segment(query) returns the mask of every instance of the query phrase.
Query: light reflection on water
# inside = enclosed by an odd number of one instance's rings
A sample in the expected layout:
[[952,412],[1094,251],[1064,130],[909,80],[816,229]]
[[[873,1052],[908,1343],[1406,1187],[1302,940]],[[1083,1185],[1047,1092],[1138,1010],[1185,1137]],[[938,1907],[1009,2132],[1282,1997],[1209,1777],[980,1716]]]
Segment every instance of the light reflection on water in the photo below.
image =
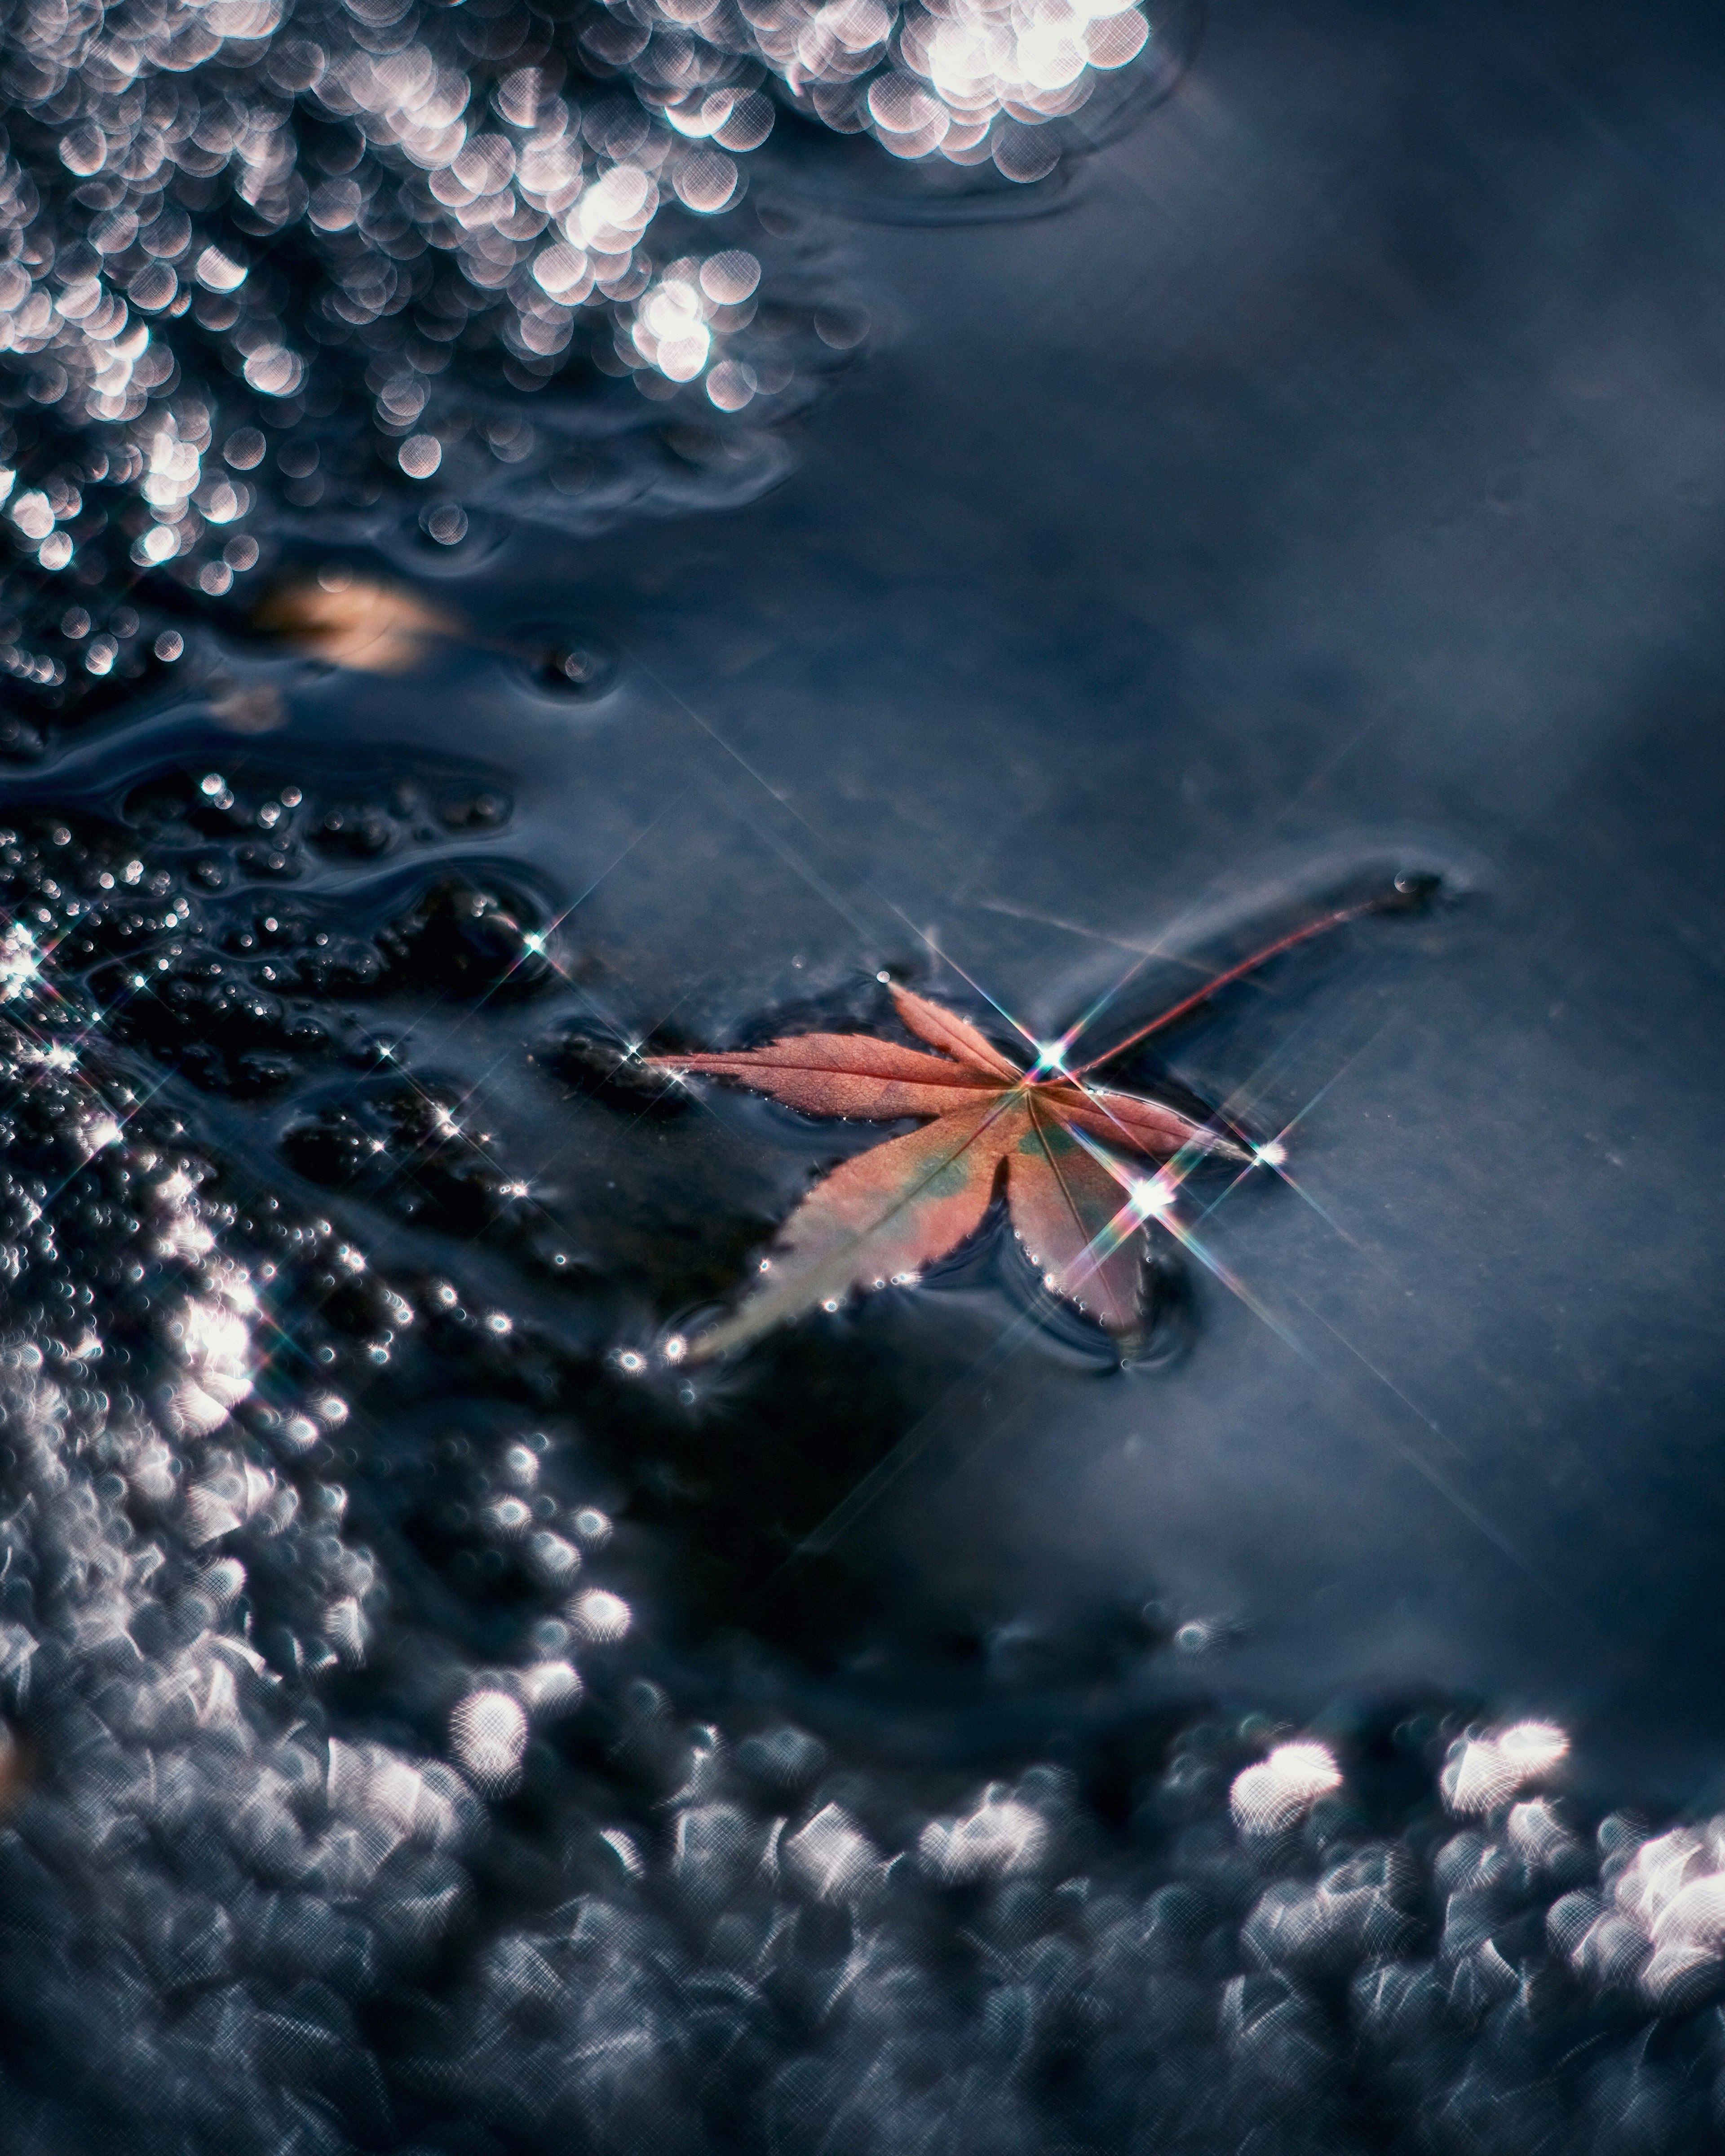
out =
[[[152,572],[208,601],[243,592],[297,514],[326,542],[417,517],[429,548],[473,549],[475,511],[506,499],[508,515],[593,529],[626,511],[742,501],[781,475],[784,454],[760,433],[865,338],[867,318],[834,291],[801,218],[766,200],[746,211],[747,157],[769,139],[777,108],[764,84],[834,130],[869,128],[900,160],[986,160],[1010,182],[1043,178],[1079,141],[1060,126],[1113,79],[1164,87],[1183,57],[1129,0],[968,0],[943,13],[850,6],[592,7],[566,23],[506,0],[452,10],[401,0],[284,9],[276,0],[16,8],[0,49],[11,109],[10,150],[0,157],[0,364],[14,417],[0,439],[8,576],[0,664],[49,713],[172,662],[175,634],[130,588]],[[40,726],[18,718],[2,747],[37,751]],[[675,424],[646,429],[655,402]]]
[[[1712,2061],[1717,1830],[1603,1815],[1567,1784],[1564,1732],[1440,1706],[1296,1729],[1238,1709],[1194,1718],[1143,1688],[1163,1660],[1225,1648],[1227,1625],[1148,1606],[1086,1638],[1004,1627],[981,1647],[980,1688],[1032,1727],[1050,1699],[1080,1738],[1052,1759],[896,1758],[786,1717],[821,1694],[753,1653],[728,1676],[679,1610],[751,1611],[783,1495],[843,1480],[871,1377],[836,1332],[725,1377],[697,1399],[624,1367],[629,1295],[564,1236],[558,1199],[517,1172],[485,1085],[422,1065],[413,1019],[563,994],[552,907],[463,850],[477,828],[506,841],[516,804],[498,781],[456,768],[300,777],[237,759],[136,776],[125,820],[44,803],[20,819],[3,857],[11,915],[4,1259],[21,1338],[4,1370],[10,1498],[0,1579],[8,1804],[0,1914],[9,2001],[36,2046],[10,2095],[40,2147],[80,2146],[107,2120],[136,2145],[444,2149],[585,2144],[798,2145],[840,2123],[845,2147],[989,2138],[1008,2147],[1236,2146],[1242,2117],[1281,2147],[1347,2148],[1467,2103],[1471,2143],[1609,2135],[1627,2104],[1656,2118],[1653,2148],[1691,2145]],[[189,1086],[155,1089],[175,1065],[216,1114],[277,1098],[283,1165],[200,1138]],[[583,1037],[568,1050],[569,1111],[634,1129],[645,1104]],[[681,1101],[653,1110],[696,1162],[705,1120]],[[698,1261],[735,1277],[721,1200]],[[729,1586],[691,1576],[730,1541],[746,1576]],[[844,1578],[829,1569],[791,1610],[794,1627]]]
[[[1250,1712],[1102,1713],[1062,1758],[890,1765],[795,1725],[770,1655],[732,1686],[679,1627],[686,1610],[748,1615],[758,1581],[680,1577],[728,1554],[678,1542],[691,1517],[735,1532],[745,1575],[783,1557],[772,1445],[855,1447],[794,1488],[839,1496],[902,1406],[842,1332],[701,1391],[628,1342],[727,1286],[761,1229],[725,1188],[685,1194],[706,1234],[655,1272],[581,1247],[552,1191],[519,1170],[457,1023],[421,1068],[413,1021],[564,994],[579,961],[552,896],[511,855],[508,777],[477,767],[315,773],[223,754],[142,768],[95,808],[39,788],[4,843],[3,1250],[16,1333],[3,1373],[0,1981],[12,2146],[213,2148],[1096,2148],[1705,2145],[1717,2083],[1722,1829],[1604,1815],[1565,1785],[1565,1732],[1442,1706],[1301,1733]],[[487,514],[596,530],[623,514],[744,499],[784,469],[783,449],[756,430],[861,339],[823,234],[753,203],[774,101],[913,162],[1038,182],[1145,50],[1135,10],[1024,4],[593,12],[567,34],[521,9],[302,8],[219,0],[203,9],[23,10],[13,18],[8,369],[14,382],[6,665],[41,695],[8,743],[28,755],[85,688],[140,693],[188,648],[170,613],[242,608],[287,534],[456,567],[478,557]],[[1144,1607],[1080,1641],[1004,1625],[980,1645],[983,1685],[1011,1698],[1117,1698],[1163,1659],[1224,1649],[1230,1620]],[[478,629],[333,566],[259,623],[330,663],[388,672]],[[576,1104],[675,1126],[592,995],[535,1049]],[[527,629],[508,647],[540,684],[600,695],[609,657]],[[254,690],[223,720],[268,732],[280,709]],[[731,1522],[715,1445],[751,1464]],[[248,1103],[281,1107],[259,1157]]]

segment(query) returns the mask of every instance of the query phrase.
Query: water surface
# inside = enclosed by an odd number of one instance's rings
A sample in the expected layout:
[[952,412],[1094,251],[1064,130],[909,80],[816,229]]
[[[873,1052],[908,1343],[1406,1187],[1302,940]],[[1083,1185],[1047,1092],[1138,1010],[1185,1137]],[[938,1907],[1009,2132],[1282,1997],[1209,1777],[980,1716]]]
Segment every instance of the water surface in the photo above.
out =
[[[1711,26],[1596,12],[1306,14],[1224,8],[1173,100],[1041,179],[939,177],[783,125],[715,232],[757,263],[791,373],[728,412],[709,377],[537,376],[515,331],[436,371],[341,358],[336,408],[223,407],[208,466],[259,489],[249,569],[214,523],[153,568],[93,533],[68,568],[13,569],[21,640],[67,672],[18,692],[13,825],[9,1661],[15,1791],[4,1894],[17,2145],[360,2148],[1038,2146],[1709,2145],[1717,1956],[1706,1819],[1718,1773],[1710,1087],[1718,1014],[1713,527],[1720,491]],[[1146,1368],[1039,1306],[999,1234],[926,1284],[799,1327],[714,1374],[664,1365],[661,1342],[731,1296],[816,1170],[861,1142],[723,1091],[666,1099],[625,1054],[886,1019],[883,971],[1046,1038],[1138,964],[1106,1021],[1120,1032],[1293,916],[1396,872],[1440,879],[1426,911],[1366,920],[1279,963],[1129,1066],[1286,1142],[1288,1174],[1194,1180]],[[330,665],[248,621],[257,590],[414,589],[427,640],[410,670]],[[132,610],[136,679],[83,665],[102,608]],[[407,444],[460,412],[436,473],[414,480]],[[293,305],[343,289],[309,239]],[[270,461],[217,463],[242,420]]]

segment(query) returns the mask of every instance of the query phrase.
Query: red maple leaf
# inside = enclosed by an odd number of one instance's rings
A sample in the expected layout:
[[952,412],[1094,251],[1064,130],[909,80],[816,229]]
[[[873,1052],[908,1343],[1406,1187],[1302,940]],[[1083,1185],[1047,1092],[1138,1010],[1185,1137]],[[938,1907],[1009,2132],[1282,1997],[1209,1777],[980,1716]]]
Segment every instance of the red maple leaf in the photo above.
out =
[[[1288,935],[1220,974],[1089,1064],[1070,1070],[1057,1049],[1023,1070],[968,1021],[940,1004],[896,984],[891,991],[905,1027],[937,1054],[863,1034],[814,1034],[783,1039],[754,1050],[653,1058],[659,1068],[729,1078],[808,1113],[865,1120],[928,1119],[923,1127],[845,1161],[813,1188],[784,1227],[760,1287],[738,1310],[690,1343],[688,1359],[707,1359],[819,1304],[832,1309],[853,1289],[909,1282],[975,1231],[1002,1183],[1012,1226],[1051,1291],[1083,1308],[1127,1345],[1141,1326],[1139,1286],[1145,1223],[1170,1203],[1178,1178],[1167,1169],[1206,1154],[1244,1161],[1254,1156],[1230,1137],[1163,1103],[1087,1082],[1092,1071],[1281,952],[1342,921],[1425,895],[1425,880],[1402,879],[1392,896],[1341,909]],[[1133,1164],[1146,1160],[1165,1164],[1157,1175]]]

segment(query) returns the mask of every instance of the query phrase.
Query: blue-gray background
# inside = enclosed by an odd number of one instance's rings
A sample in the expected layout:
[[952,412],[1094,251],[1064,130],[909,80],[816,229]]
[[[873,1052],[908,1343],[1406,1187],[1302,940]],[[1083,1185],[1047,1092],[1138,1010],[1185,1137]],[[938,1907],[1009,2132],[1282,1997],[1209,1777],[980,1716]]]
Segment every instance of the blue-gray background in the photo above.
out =
[[[929,1445],[850,1528],[903,1605],[1052,1624],[1114,1598],[1154,1597],[1233,1644],[1137,1682],[1227,1693],[1301,1714],[1430,1682],[1565,1720],[1605,1784],[1695,1798],[1723,1763],[1718,1378],[1721,691],[1722,36],[1711,9],[1221,5],[1186,85],[1044,218],[932,227],[854,220],[834,228],[844,279],[875,317],[875,353],[798,427],[795,475],[753,509],[583,542],[518,535],[454,600],[476,619],[572,613],[624,650],[622,686],[588,717],[537,698],[481,654],[434,687],[335,683],[297,700],[294,739],[367,733],[488,758],[520,778],[522,818],[499,846],[583,905],[569,923],[634,1019],[716,1030],[859,968],[927,960],[924,932],[1033,1029],[1064,1023],[1146,945],[1199,957],[1364,863],[1415,860],[1445,870],[1454,901],[1425,921],[1377,921],[1238,997],[1172,1051],[1179,1075],[1269,1135],[1309,1106],[1288,1142],[1299,1191],[1255,1185],[1225,1199],[1203,1233],[1260,1307],[1199,1275],[1198,1340],[1178,1368],[1104,1382],[1029,1349],[973,1382],[961,1370],[995,1322],[937,1295],[863,1322],[919,1356],[953,1349]],[[521,1096],[516,1117],[598,1241],[614,1232],[582,1134]],[[734,1117],[676,1144],[726,1143],[766,1227],[808,1168]]]

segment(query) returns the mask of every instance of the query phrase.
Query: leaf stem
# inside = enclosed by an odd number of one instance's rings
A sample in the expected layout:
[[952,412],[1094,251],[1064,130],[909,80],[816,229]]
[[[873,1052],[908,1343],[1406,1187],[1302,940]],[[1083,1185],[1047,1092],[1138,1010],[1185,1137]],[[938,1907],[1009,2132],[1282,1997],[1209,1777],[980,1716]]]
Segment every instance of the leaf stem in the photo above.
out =
[[1334,911],[1279,938],[1220,973],[1100,1055],[1065,1075],[1079,1080],[1203,1004],[1221,989],[1250,973],[1283,952],[1368,913],[1386,909],[1404,896],[1399,891]]

